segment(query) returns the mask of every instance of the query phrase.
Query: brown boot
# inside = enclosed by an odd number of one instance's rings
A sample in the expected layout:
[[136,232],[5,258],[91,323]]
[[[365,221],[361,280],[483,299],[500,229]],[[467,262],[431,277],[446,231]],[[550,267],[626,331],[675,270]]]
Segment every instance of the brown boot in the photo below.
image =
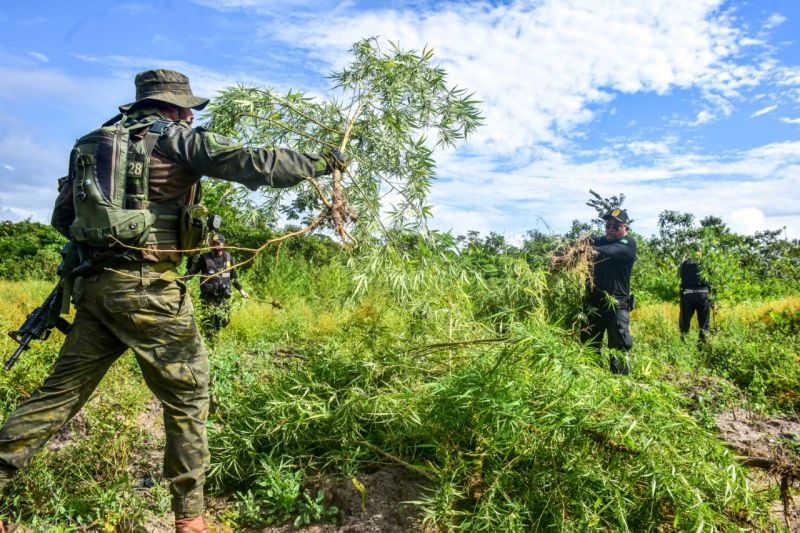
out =
[[206,524],[202,515],[196,517],[176,519],[175,525],[176,533],[210,533],[210,531]]
[[16,524],[11,523],[7,523],[0,519],[0,533],[9,533],[29,531],[24,528],[20,529]]

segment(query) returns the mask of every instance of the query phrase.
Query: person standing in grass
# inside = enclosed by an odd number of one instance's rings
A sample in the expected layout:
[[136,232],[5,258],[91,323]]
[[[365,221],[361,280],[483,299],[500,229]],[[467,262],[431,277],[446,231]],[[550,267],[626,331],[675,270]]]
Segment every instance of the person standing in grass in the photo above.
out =
[[707,334],[710,330],[710,318],[712,309],[716,308],[711,296],[711,285],[702,271],[700,263],[702,256],[702,250],[699,244],[692,244],[691,249],[691,256],[686,258],[679,267],[680,287],[680,303],[679,326],[682,341],[684,340],[690,329],[692,317],[696,314],[699,330],[698,348],[705,343]]
[[[8,485],[18,470],[30,463],[33,455],[80,410],[114,362],[130,348],[141,369],[144,381],[161,403],[165,427],[164,474],[169,484],[176,529],[178,533],[208,532],[204,517],[204,484],[209,461],[206,427],[209,408],[207,354],[197,329],[192,302],[177,267],[187,246],[183,246],[183,214],[194,208],[202,175],[243,184],[254,191],[263,186],[289,188],[307,179],[345,169],[342,154],[333,150],[318,157],[289,150],[245,147],[231,139],[202,128],[192,128],[193,110],[203,109],[210,100],[192,94],[187,76],[171,70],[150,70],[136,75],[136,101],[119,107],[120,114],[106,123],[107,127],[119,124],[112,137],[117,144],[102,144],[101,129],[81,138],[72,153],[69,176],[61,181],[51,223],[63,234],[83,248],[83,263],[91,273],[77,278],[71,291],[77,313],[52,370],[42,386],[14,410],[0,430],[0,492]],[[88,244],[110,233],[114,236],[130,232],[142,244],[131,248],[116,240],[104,245]],[[117,146],[129,146],[124,165],[118,163],[123,152]]]
[[213,249],[200,255],[188,268],[185,277],[189,278],[199,274],[201,278],[200,290],[203,314],[201,321],[207,340],[216,340],[220,330],[229,324],[231,290],[232,286],[237,289],[242,298],[249,298],[248,294],[243,288],[239,281],[237,272],[233,265],[233,260],[231,254],[224,250],[225,244],[225,238],[222,233],[216,232],[210,236],[210,244]]
[[630,282],[633,265],[637,258],[637,244],[634,238],[628,234],[629,217],[625,209],[612,209],[602,217],[605,222],[605,235],[600,237],[592,237],[591,242],[595,254],[591,282],[588,287],[583,309],[589,323],[581,332],[581,342],[597,349],[601,348],[604,334],[607,334],[608,346],[612,351],[610,358],[610,369],[612,373],[628,375],[630,371],[629,353],[634,343],[629,330],[629,313],[633,306],[630,290]]

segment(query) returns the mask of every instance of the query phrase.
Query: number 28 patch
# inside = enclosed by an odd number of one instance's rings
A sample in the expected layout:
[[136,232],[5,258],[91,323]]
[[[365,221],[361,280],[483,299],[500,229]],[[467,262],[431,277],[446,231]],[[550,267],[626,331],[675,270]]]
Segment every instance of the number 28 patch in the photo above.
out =
[[142,177],[143,175],[144,163],[140,161],[128,161],[128,168],[127,175],[133,177]]
[[140,158],[133,154],[129,154],[127,165],[127,176],[134,178],[139,178],[143,177],[145,166],[144,156]]

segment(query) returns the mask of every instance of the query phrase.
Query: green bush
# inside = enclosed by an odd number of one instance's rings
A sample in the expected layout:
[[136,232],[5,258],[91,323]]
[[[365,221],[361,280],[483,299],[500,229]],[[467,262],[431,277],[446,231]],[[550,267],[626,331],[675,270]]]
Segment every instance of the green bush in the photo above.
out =
[[798,310],[790,308],[781,312],[769,312],[769,322],[750,323],[740,320],[732,320],[725,323],[721,332],[713,337],[703,352],[705,364],[743,389],[751,393],[755,402],[763,408],[796,413],[800,407],[800,370],[797,347],[800,343],[797,325]]
[[43,279],[52,280],[56,278],[56,269],[60,261],[59,251],[65,241],[63,237],[50,226],[30,221],[26,221],[14,223],[9,221],[0,221],[0,279],[20,280],[31,279]]

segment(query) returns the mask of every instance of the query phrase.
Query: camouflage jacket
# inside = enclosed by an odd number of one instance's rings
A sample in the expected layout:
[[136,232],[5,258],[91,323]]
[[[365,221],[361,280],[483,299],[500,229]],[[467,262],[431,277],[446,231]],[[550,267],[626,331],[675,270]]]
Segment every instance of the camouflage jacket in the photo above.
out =
[[[157,141],[150,160],[149,171],[149,199],[151,203],[177,202],[183,206],[197,201],[200,178],[206,176],[242,184],[252,190],[265,186],[284,188],[294,186],[309,176],[317,176],[324,173],[325,161],[318,156],[299,153],[288,149],[270,149],[245,147],[222,135],[211,132],[202,127],[193,128],[186,122],[181,121],[172,123]],[[73,197],[71,184],[62,178],[52,218],[52,225],[69,239],[69,227],[74,217]],[[175,245],[147,245],[148,251],[141,251],[141,259],[147,261],[165,261],[178,262],[182,258]],[[166,120],[159,112],[153,109],[144,109],[128,116],[129,121],[145,121],[153,117]]]

